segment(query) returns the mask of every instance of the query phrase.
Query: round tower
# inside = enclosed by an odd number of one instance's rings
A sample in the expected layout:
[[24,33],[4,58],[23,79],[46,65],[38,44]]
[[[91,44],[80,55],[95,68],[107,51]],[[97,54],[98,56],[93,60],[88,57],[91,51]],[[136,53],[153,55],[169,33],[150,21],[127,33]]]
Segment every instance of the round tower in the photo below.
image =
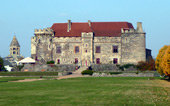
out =
[[15,35],[14,35],[13,39],[10,45],[10,56],[17,57],[15,56],[20,56],[20,46],[18,41]]

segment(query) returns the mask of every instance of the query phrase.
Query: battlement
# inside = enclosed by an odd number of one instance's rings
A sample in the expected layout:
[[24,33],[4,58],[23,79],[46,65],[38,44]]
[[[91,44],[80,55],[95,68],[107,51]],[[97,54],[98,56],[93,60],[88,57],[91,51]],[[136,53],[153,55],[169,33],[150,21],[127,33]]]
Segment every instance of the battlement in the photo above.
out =
[[34,32],[35,35],[38,34],[42,35],[41,34],[51,35],[52,34],[53,36],[53,30],[49,28],[45,28],[43,29],[35,29]]

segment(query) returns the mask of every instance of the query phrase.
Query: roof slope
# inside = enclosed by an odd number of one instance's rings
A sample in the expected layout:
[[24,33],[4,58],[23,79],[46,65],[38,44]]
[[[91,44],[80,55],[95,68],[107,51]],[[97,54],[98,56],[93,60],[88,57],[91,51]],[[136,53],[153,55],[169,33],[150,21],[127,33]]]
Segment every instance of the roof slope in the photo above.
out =
[[91,28],[89,27],[88,23],[71,23],[71,29],[68,33],[67,30],[67,23],[56,23],[50,28],[53,29],[55,33],[55,37],[77,37],[81,36],[81,33],[84,32],[92,32]]
[[52,29],[54,30],[55,36],[56,37],[80,37],[82,32],[93,32],[95,36],[121,36],[121,28],[126,28],[126,29],[130,28],[134,29],[132,24],[127,22],[91,22],[91,26],[90,27],[88,23],[71,23],[71,29],[68,33],[67,30],[67,23],[54,23],[51,28]]
[[121,36],[121,28],[133,28],[132,24],[127,22],[92,22],[91,25],[91,27],[96,37],[97,36]]
[[29,57],[25,58],[18,62],[21,63],[35,63],[35,60]]
[[13,39],[10,45],[11,46],[15,46],[20,47],[20,46],[17,39],[15,35],[14,35]]

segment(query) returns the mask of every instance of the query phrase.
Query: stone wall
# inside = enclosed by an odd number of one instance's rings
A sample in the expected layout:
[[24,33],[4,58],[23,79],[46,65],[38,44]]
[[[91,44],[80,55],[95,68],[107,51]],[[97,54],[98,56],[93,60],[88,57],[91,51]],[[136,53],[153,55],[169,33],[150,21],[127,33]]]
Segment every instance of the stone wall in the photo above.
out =
[[110,72],[115,71],[119,71],[119,69],[116,65],[112,64],[102,64],[96,65],[98,64],[93,64],[92,66],[91,64],[91,69],[94,71],[101,71],[99,72],[106,71]]
[[60,65],[49,65],[39,64],[33,65],[29,64],[25,64],[23,68],[22,67],[21,71],[26,72],[45,72],[43,71],[48,72],[49,71],[64,72],[71,72],[75,71],[75,70],[77,66],[75,65],[68,65],[64,64]]
[[132,31],[122,33],[121,37],[122,39],[122,48],[121,46],[122,51],[122,55],[121,60],[122,64],[128,64],[126,63],[136,64],[140,61],[146,61],[146,54],[145,39],[145,32],[141,31],[143,32],[139,32],[142,30],[140,28],[140,31],[136,30],[132,32]]
[[[102,64],[108,64],[112,63],[113,65],[113,58],[117,58],[118,60],[118,64],[121,64],[121,37],[94,37],[94,63],[96,63],[96,58],[100,58],[101,65]],[[101,53],[97,53],[95,52],[96,46],[100,46],[101,48]],[[118,46],[118,53],[113,53],[113,46]]]
[[34,33],[35,33],[35,36],[31,38],[31,57],[36,60],[38,60],[39,63],[46,63],[46,61],[51,61],[53,57],[52,58],[53,54],[52,56],[53,47],[52,43],[53,37],[53,33],[52,33],[53,31],[49,29],[38,30],[36,29]]
[[[80,65],[81,58],[82,54],[81,56],[82,51],[81,47],[82,45],[81,41],[81,37],[56,37],[55,39],[54,37],[53,44],[53,60],[57,63],[59,58],[60,62],[60,64],[74,64],[75,62],[75,58],[77,58],[80,66],[81,64]],[[56,50],[57,52],[57,46],[60,46],[61,48],[61,53],[57,53]],[[78,46],[79,48],[79,53],[76,53],[75,51],[75,47]]]

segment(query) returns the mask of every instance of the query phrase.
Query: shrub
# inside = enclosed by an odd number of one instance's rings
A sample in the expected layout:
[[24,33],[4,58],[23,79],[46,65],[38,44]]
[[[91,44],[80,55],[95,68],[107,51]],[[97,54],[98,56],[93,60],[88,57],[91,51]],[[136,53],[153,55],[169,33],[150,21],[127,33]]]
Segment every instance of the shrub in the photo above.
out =
[[56,62],[52,61],[47,61],[46,64],[54,64]]
[[91,70],[85,70],[80,73],[83,75],[92,75],[93,73],[93,71]]
[[126,69],[131,67],[135,68],[137,67],[133,64],[125,64],[121,66],[119,65],[116,66],[119,67],[120,70],[124,71],[125,67]]
[[21,71],[21,69],[25,66],[23,65],[17,65],[19,66],[15,66],[12,70],[13,71]]
[[122,74],[124,72],[109,72],[111,75],[116,74],[117,75],[118,74]]
[[149,70],[155,70],[155,61],[153,59],[148,62],[144,62],[142,61],[138,62],[137,67],[138,69],[142,71]]

